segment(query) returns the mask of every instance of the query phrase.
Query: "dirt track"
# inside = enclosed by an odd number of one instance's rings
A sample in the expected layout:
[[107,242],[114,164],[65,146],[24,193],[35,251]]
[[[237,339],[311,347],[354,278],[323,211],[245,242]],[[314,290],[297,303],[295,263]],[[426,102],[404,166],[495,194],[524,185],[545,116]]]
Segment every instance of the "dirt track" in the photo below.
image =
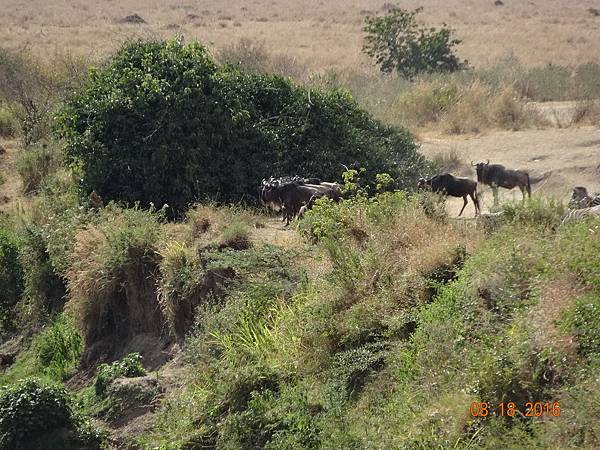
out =
[[[582,127],[580,128],[553,128],[537,130],[511,131],[497,131],[473,137],[421,137],[421,150],[426,156],[431,156],[439,152],[454,149],[466,164],[462,175],[475,177],[474,171],[469,166],[469,161],[484,161],[488,159],[494,163],[500,163],[512,168],[526,169],[534,179],[543,176],[543,180],[532,186],[534,194],[554,195],[563,198],[569,198],[573,186],[582,185],[593,191],[600,191],[600,127]],[[522,195],[518,189],[510,191],[501,189],[501,201],[520,199]],[[492,202],[491,190],[483,190],[483,211],[487,210]],[[462,199],[453,199],[449,203],[451,213],[458,213],[462,204]],[[467,206],[465,213],[469,218],[474,215],[473,206]]]

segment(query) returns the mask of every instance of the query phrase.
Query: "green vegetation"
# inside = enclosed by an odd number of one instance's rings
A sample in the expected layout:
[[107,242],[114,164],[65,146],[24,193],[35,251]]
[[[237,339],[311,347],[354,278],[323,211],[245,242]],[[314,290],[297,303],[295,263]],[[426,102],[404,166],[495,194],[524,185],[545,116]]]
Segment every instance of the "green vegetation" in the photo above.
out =
[[[564,408],[593,390],[598,348],[595,306],[597,291],[598,239],[588,223],[553,231],[556,217],[560,217],[560,204],[536,200],[505,207],[504,225],[485,242],[474,229],[465,230],[443,217],[427,218],[418,199],[399,193],[388,193],[369,198],[362,196],[335,205],[321,200],[299,226],[328,255],[333,267],[326,276],[295,285],[293,294],[282,297],[263,285],[259,290],[249,285],[226,299],[224,307],[204,309],[187,353],[194,370],[188,390],[171,397],[163,406],[153,435],[142,439],[142,443],[175,448],[190,446],[285,448],[354,448],[375,447],[414,448],[465,448],[474,445],[490,448],[516,442],[529,446],[593,447],[598,444],[593,435],[584,432],[590,420],[572,410],[552,418],[499,417],[499,403],[513,401],[524,415],[527,401],[558,402]],[[471,417],[467,411],[473,402],[489,401],[494,412],[492,417]]]
[[[435,194],[392,190],[398,186],[413,186],[415,175],[428,166],[406,131],[384,126],[359,109],[346,91],[297,87],[287,80],[214,64],[200,45],[171,42],[130,42],[92,75],[85,87],[61,109],[59,127],[66,138],[68,168],[55,140],[29,145],[19,167],[32,195],[0,218],[0,446],[8,448],[98,448],[102,436],[84,419],[88,415],[110,424],[112,446],[148,448],[268,448],[489,448],[526,447],[595,448],[600,446],[597,368],[600,361],[600,233],[598,220],[557,227],[565,207],[557,200],[540,197],[503,205],[494,228],[450,217]],[[475,126],[519,127],[527,116],[514,96],[520,85],[504,91],[504,79],[493,72],[483,85],[470,70],[450,75],[423,75],[413,92],[399,90],[400,103],[417,120],[447,124],[449,133],[474,130],[451,118],[477,111]],[[283,230],[268,216],[240,205],[189,204],[206,193],[227,201],[251,194],[264,172],[312,174],[335,178],[343,163],[359,163],[342,174],[346,198],[338,203],[323,198],[291,229]],[[527,402],[560,403],[561,416],[524,418]],[[491,402],[488,418],[469,415],[471,402]],[[457,157],[451,151],[435,160],[436,167],[458,167]],[[514,402],[520,412],[513,417],[499,416],[499,402]],[[553,95],[554,84],[537,82],[537,95]],[[581,82],[590,88],[593,68],[587,68]],[[0,53],[0,69],[17,67],[15,60],[7,66]],[[552,77],[562,77],[561,71],[548,70]]]
[[63,388],[43,384],[40,380],[33,378],[28,378],[12,386],[0,388],[0,444],[3,448],[24,449],[57,449],[100,448],[101,434],[74,412],[71,402],[67,393]]
[[0,227],[0,334],[14,330],[15,311],[15,307],[20,298],[24,288],[23,271],[19,260],[19,256],[23,243],[19,236],[12,230],[8,228]]
[[17,120],[14,115],[7,106],[0,103],[0,137],[8,138],[12,138],[17,134],[18,130],[18,124]]
[[256,195],[257,180],[269,175],[301,173],[326,179],[338,179],[344,164],[356,164],[367,169],[366,177],[373,181],[377,172],[388,172],[397,182],[399,187],[412,187],[419,171],[427,165],[407,130],[384,126],[359,108],[350,95],[342,90],[306,89],[278,76],[244,73],[230,66],[217,67],[203,47],[196,43],[184,45],[177,41],[127,43],[106,65],[94,71],[84,89],[64,107],[59,115],[59,134],[66,139],[68,161],[81,177],[84,193],[94,191],[106,200],[116,200],[144,206],[167,204],[169,216],[181,216],[195,200],[243,201]]
[[417,25],[416,16],[423,8],[409,11],[393,6],[384,16],[366,17],[364,30],[367,34],[363,51],[375,60],[381,71],[387,73],[395,71],[403,77],[410,78],[421,73],[452,72],[463,69],[467,66],[467,61],[461,62],[454,52],[454,47],[460,44],[460,40],[452,38],[452,31],[444,24],[441,29],[429,28]]
[[131,353],[120,360],[116,361],[111,364],[102,364],[98,367],[98,371],[94,382],[94,386],[96,395],[100,396],[104,395],[109,384],[118,377],[134,377],[146,375],[146,372],[141,363],[142,359],[141,355],[138,353]]
[[50,382],[63,382],[73,375],[78,364],[83,348],[82,340],[71,318],[65,314],[57,316],[38,334],[34,336],[28,349],[20,353],[11,367],[4,373],[0,375],[0,385],[13,383],[23,378],[34,376],[40,377]]
[[61,156],[60,149],[55,146],[44,143],[39,143],[28,147],[20,157],[17,163],[17,170],[22,180],[24,193],[29,194],[36,192],[41,189],[45,180],[52,174],[57,171],[61,164],[60,160]]

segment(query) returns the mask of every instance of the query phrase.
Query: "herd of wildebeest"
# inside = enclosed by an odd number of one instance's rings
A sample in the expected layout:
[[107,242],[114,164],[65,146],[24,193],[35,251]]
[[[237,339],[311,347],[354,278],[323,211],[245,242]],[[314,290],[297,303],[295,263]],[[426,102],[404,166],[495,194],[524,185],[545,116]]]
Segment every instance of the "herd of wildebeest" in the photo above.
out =
[[[426,190],[438,193],[444,196],[462,197],[464,202],[459,214],[461,217],[470,197],[474,205],[476,216],[482,214],[478,194],[478,185],[487,185],[493,190],[494,205],[498,205],[498,188],[512,189],[518,186],[525,200],[526,195],[531,198],[531,184],[529,175],[526,171],[509,169],[500,164],[492,164],[488,162],[470,163],[476,170],[477,180],[464,177],[458,177],[448,173],[439,174],[430,178],[419,178],[417,185],[418,190]],[[312,207],[317,199],[327,197],[337,202],[343,199],[344,193],[341,185],[334,182],[324,182],[318,178],[290,177],[263,179],[258,191],[261,204],[282,213],[282,220],[288,225],[294,218],[303,216],[304,212]],[[561,220],[561,224],[585,219],[591,217],[600,217],[600,194],[589,193],[585,187],[577,186],[573,190],[568,210]]]

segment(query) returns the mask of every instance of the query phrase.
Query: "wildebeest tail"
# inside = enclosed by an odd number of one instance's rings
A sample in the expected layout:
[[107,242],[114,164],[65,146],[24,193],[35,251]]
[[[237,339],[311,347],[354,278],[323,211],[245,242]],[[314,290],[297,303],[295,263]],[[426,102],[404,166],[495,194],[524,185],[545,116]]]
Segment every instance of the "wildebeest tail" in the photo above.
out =
[[529,173],[527,173],[527,188],[528,196],[531,197],[531,186]]

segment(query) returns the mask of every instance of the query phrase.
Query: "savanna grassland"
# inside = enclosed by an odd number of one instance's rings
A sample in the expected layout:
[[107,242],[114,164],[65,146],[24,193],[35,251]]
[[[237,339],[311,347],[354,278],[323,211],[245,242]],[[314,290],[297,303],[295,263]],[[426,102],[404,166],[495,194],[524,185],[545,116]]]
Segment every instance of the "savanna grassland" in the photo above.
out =
[[[420,74],[411,79],[379,72],[362,50],[364,17],[385,14],[392,5],[373,1],[181,1],[23,2],[0,0],[0,449],[347,449],[600,448],[600,313],[600,222],[596,217],[561,225],[573,185],[600,190],[600,13],[593,1],[403,1],[401,8],[424,7],[417,20],[435,27],[448,23],[461,41],[456,51],[469,67],[453,73]],[[474,178],[471,162],[489,160],[530,171],[534,196],[522,202],[519,190],[503,191],[499,207],[491,204],[491,193],[480,188],[484,217],[475,219],[472,204],[457,218],[462,201],[414,191],[418,177],[445,171]],[[321,200],[304,217],[285,227],[276,214],[259,204],[256,190],[262,178],[298,174],[342,183],[344,201]]]
[[[386,2],[370,0],[360,1],[342,0],[334,2],[311,0],[301,2],[280,0],[247,2],[230,0],[191,2],[170,0],[152,3],[132,0],[122,2],[108,1],[95,2],[58,0],[26,2],[3,0],[1,4],[4,13],[0,19],[2,46],[12,49],[27,47],[43,57],[51,57],[53,52],[68,49],[87,56],[100,57],[114,51],[124,39],[135,37],[168,37],[179,32],[189,39],[198,39],[214,50],[227,46],[242,38],[264,41],[268,51],[283,54],[296,60],[313,71],[370,71],[369,65],[361,53],[363,17],[383,11]],[[401,2],[399,6],[408,9],[424,6],[423,19],[435,26],[445,22],[452,26],[464,42],[459,53],[478,67],[489,67],[511,54],[527,66],[560,65],[576,65],[594,61],[600,50],[600,20],[588,10],[598,6],[594,1],[578,0],[569,2],[553,0],[523,2],[506,1],[503,6],[495,6],[493,1],[461,0],[410,0]],[[134,24],[124,22],[125,17],[137,13],[146,23]]]

